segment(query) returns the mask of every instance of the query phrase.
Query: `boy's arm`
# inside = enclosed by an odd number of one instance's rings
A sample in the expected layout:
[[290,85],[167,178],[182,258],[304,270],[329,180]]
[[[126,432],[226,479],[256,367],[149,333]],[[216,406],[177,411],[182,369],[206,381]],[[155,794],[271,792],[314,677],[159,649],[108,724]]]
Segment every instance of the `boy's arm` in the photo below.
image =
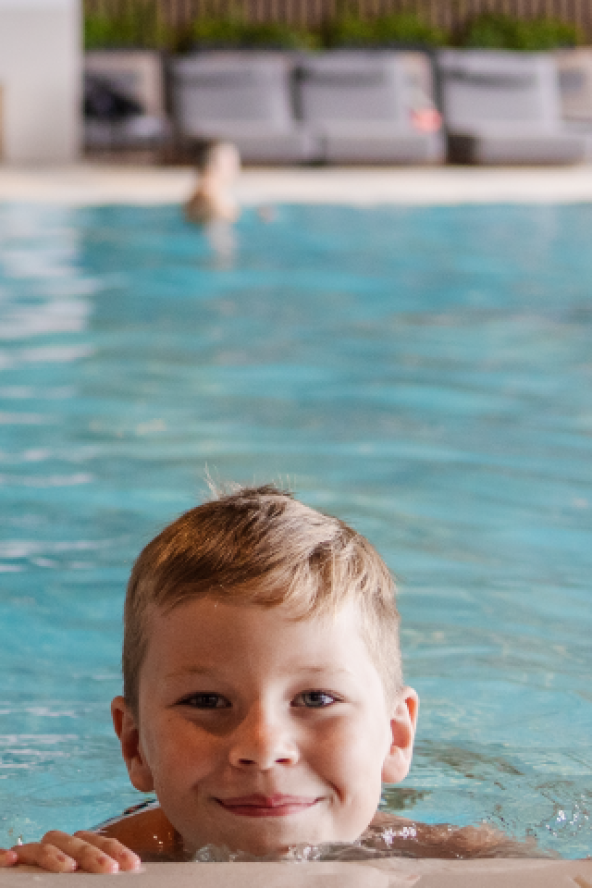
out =
[[158,806],[123,816],[94,831],[80,831],[72,835],[59,831],[50,831],[39,842],[19,845],[7,850],[0,850],[0,867],[8,867],[20,864],[34,865],[51,872],[71,872],[80,871],[105,874],[138,869],[142,861],[169,860],[178,859],[178,841],[175,831]]

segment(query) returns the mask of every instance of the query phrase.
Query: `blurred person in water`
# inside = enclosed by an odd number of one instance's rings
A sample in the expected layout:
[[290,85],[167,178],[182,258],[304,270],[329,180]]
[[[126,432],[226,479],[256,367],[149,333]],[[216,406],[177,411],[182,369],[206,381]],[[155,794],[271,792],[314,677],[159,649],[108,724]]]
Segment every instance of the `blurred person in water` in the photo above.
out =
[[201,154],[197,166],[199,175],[197,185],[184,207],[186,218],[197,225],[208,226],[222,222],[228,224],[234,223],[239,216],[239,206],[232,192],[240,171],[240,157],[236,146],[229,142],[216,140],[204,144],[201,149]]

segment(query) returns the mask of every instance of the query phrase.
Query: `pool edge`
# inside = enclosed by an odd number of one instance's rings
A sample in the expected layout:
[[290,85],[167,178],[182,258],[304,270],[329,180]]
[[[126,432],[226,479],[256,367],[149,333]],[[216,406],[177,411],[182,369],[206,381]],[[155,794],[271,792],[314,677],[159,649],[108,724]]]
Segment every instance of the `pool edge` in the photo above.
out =
[[47,886],[71,884],[73,888],[129,878],[144,888],[189,888],[195,886],[202,888],[272,888],[309,888],[313,885],[317,888],[366,888],[473,888],[558,888],[592,888],[592,859],[567,861],[498,859],[470,861],[408,860],[392,859],[345,863],[304,863],[290,866],[282,863],[262,863],[198,864],[145,864],[141,872],[103,876],[84,874],[63,875],[46,873],[29,866],[0,871],[0,884],[8,886]]
[[[415,206],[513,203],[540,204],[592,202],[592,164],[566,167],[406,167],[250,168],[243,171],[236,190],[240,205],[247,206],[275,203],[328,204],[359,206]],[[189,167],[112,166],[103,164],[80,163],[72,166],[51,168],[33,168],[0,166],[0,203],[12,202],[47,203],[73,207],[124,204],[153,206],[180,203],[189,196],[195,181],[195,171]]]

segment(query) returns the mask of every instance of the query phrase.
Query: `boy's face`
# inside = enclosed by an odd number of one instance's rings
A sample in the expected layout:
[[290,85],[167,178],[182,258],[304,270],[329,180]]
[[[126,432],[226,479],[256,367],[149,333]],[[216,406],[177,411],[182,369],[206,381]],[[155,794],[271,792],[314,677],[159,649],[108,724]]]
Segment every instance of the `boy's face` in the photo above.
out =
[[295,844],[355,840],[371,822],[380,799],[381,781],[398,782],[407,774],[411,758],[417,706],[416,694],[407,688],[394,703],[386,702],[383,685],[359,631],[360,617],[355,607],[346,607],[336,617],[294,621],[285,607],[236,606],[203,599],[181,604],[170,613],[153,615],[146,657],[141,670],[138,722],[119,697],[113,702],[114,720],[133,785],[143,791],[155,790],[165,814],[179,833],[189,854],[209,843],[261,856],[283,852]]

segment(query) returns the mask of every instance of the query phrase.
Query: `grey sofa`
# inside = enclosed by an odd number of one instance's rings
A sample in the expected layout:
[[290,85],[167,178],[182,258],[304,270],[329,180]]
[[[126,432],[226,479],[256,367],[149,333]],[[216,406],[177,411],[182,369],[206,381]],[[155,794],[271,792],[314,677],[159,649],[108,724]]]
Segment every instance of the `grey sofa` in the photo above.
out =
[[441,161],[444,156],[444,140],[433,96],[432,69],[428,57],[422,53],[386,51],[335,51],[300,59],[296,74],[296,96],[299,116],[320,143],[322,159],[328,162],[429,163]]
[[290,163],[315,159],[319,152],[310,133],[295,117],[292,96],[292,58],[289,54],[246,52],[210,52],[172,60],[169,71],[174,118],[180,139],[228,139],[235,143],[244,161],[258,163]]
[[588,46],[574,49],[568,49],[557,51],[554,55],[559,74],[559,81],[561,112],[568,130],[577,134],[584,138],[586,143],[586,161],[592,162],[592,50]]
[[449,158],[452,162],[494,164],[556,164],[577,162],[585,159],[586,149],[585,138],[569,130],[562,120],[557,69],[552,54],[526,53],[489,50],[441,50],[437,57],[445,120],[448,133]]

